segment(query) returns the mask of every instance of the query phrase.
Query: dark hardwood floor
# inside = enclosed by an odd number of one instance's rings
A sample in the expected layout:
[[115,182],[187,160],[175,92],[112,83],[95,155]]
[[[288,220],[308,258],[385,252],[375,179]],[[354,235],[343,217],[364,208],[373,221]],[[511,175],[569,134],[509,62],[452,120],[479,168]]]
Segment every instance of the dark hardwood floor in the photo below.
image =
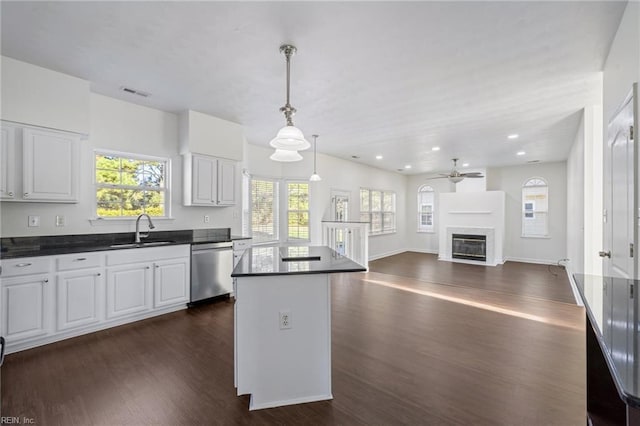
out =
[[337,275],[332,279],[333,400],[248,412],[249,396],[236,397],[233,382],[233,303],[226,302],[195,308],[9,355],[2,369],[2,415],[32,417],[38,425],[340,424],[513,425],[585,425],[585,366],[584,309],[571,304],[568,279],[558,267],[554,277],[543,265],[509,264],[494,268],[434,261],[435,255],[406,253],[370,263],[371,272]]

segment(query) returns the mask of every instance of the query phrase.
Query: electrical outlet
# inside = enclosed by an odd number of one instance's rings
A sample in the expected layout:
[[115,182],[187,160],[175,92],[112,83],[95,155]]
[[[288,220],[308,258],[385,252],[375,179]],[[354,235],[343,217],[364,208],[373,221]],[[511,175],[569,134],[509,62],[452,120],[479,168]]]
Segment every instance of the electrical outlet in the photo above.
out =
[[281,310],[279,313],[279,326],[281,330],[287,329],[291,329],[292,327],[292,319],[291,312],[288,310]]
[[28,226],[31,227],[39,227],[40,225],[40,216],[30,216],[32,215],[28,216]]
[[65,217],[62,215],[56,215],[56,219],[55,223],[56,227],[64,227],[65,225]]
[[210,216],[208,215],[204,215],[204,223],[209,223],[210,221]]

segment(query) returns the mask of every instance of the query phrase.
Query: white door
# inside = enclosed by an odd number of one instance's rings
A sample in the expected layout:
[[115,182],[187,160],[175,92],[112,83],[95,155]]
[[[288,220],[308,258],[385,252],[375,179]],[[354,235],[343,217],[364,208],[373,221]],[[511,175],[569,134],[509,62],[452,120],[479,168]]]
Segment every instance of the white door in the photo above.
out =
[[611,120],[608,127],[608,139],[604,151],[604,231],[603,240],[605,247],[600,254],[603,258],[603,275],[625,278],[634,278],[636,273],[634,269],[635,242],[635,218],[634,213],[635,207],[634,190],[635,186],[634,177],[634,143],[633,139],[634,119],[634,105],[637,101],[637,84],[634,89]]
[[192,161],[193,172],[192,179],[192,204],[197,205],[216,205],[216,192],[217,168],[216,160],[211,158],[194,155]]
[[144,312],[151,309],[152,276],[151,271],[151,265],[147,264],[133,264],[131,265],[117,266],[108,268],[107,273],[107,318],[111,319],[136,313]]
[[101,306],[103,302],[103,279],[101,270],[84,270],[64,273],[59,274],[57,282],[57,293],[58,297],[57,316],[57,329],[61,331],[99,322],[101,318]]
[[331,189],[331,193],[332,215],[332,221],[349,221],[349,204],[350,192],[348,191]]
[[154,262],[154,307],[158,308],[166,306],[186,303],[189,299],[189,274],[190,258],[183,258],[171,260],[160,261]]

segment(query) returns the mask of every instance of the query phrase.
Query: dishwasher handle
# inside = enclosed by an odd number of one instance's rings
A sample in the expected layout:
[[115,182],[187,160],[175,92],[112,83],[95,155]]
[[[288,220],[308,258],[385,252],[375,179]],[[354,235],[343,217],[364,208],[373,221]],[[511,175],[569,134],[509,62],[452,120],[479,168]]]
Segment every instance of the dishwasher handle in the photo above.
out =
[[195,244],[191,246],[191,250],[194,251],[198,251],[216,249],[232,249],[233,246],[231,241],[227,242],[210,243],[200,244]]

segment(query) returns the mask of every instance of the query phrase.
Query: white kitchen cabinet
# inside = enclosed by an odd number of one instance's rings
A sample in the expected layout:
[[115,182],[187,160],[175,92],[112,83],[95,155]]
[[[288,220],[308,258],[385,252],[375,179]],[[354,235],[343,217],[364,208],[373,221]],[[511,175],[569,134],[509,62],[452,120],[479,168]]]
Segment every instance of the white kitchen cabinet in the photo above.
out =
[[106,313],[107,319],[111,319],[130,315],[147,311],[151,309],[152,279],[151,263],[143,263],[141,264],[129,264],[107,268],[107,289],[106,302],[107,309]]
[[0,199],[14,199],[16,192],[15,184],[16,166],[15,150],[16,144],[16,128],[12,126],[3,125],[1,129],[0,162]]
[[220,206],[228,206],[236,204],[236,172],[237,163],[235,161],[202,155],[189,153],[183,155],[183,182],[184,186],[183,193],[183,204],[186,206],[207,206],[211,207]]
[[46,335],[51,330],[50,312],[52,299],[50,288],[50,274],[35,274],[3,279],[2,284],[2,308],[4,319],[2,326],[2,333],[9,343],[35,338]]
[[189,301],[190,281],[190,259],[186,257],[175,259],[154,262],[154,308],[177,304],[178,303],[186,303]]
[[23,191],[22,196],[24,200],[32,201],[78,202],[79,153],[80,136],[71,134],[41,129],[23,128]]
[[98,323],[102,318],[102,307],[104,303],[104,277],[102,269],[84,269],[79,271],[59,273],[57,280],[57,330],[67,330],[85,326],[91,324]]

